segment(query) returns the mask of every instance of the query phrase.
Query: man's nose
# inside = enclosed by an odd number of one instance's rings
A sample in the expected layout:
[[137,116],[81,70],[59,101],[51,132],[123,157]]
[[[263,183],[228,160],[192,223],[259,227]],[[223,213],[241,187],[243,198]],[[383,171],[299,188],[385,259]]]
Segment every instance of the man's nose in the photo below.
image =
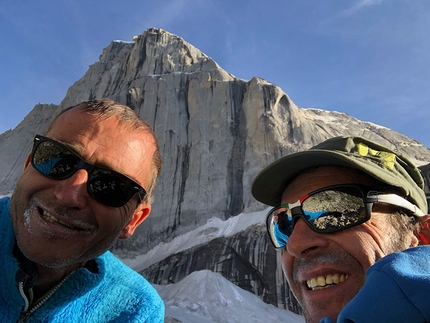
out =
[[328,240],[324,234],[313,231],[303,219],[298,219],[293,229],[292,233],[288,239],[286,247],[287,251],[293,256],[299,258],[303,258],[308,256],[311,251],[320,248],[326,247],[328,244]]
[[85,207],[90,197],[87,189],[88,173],[85,169],[80,169],[70,177],[66,179],[57,181],[54,189],[54,193],[57,200],[61,205],[69,207],[81,209]]

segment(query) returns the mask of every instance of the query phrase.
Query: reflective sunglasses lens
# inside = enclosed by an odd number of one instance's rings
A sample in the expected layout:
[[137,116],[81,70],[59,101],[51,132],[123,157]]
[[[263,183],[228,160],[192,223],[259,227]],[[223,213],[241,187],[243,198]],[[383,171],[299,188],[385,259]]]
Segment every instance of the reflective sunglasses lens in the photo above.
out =
[[50,141],[43,141],[37,145],[33,152],[31,161],[34,168],[47,177],[55,179],[64,179],[70,177],[76,170],[78,160],[74,154],[61,145]]
[[267,216],[266,221],[267,231],[272,243],[275,248],[285,248],[289,237],[292,233],[295,221],[301,217],[314,231],[322,233],[327,233],[339,231],[361,224],[368,220],[369,216],[366,211],[366,207],[362,191],[358,187],[350,186],[345,186],[334,189],[312,193],[303,201],[300,207],[294,207],[293,210],[299,212],[292,214],[290,209],[284,207],[280,207],[272,209]]
[[115,207],[121,206],[127,203],[137,190],[137,188],[131,180],[123,175],[107,169],[95,168],[91,173],[88,183],[88,190],[95,199],[104,204]]
[[271,241],[275,248],[285,248],[288,238],[292,232],[292,219],[287,215],[290,211],[285,208],[278,208],[271,211],[268,215],[266,220],[267,230],[269,234]]
[[365,203],[364,202],[362,192],[357,188],[350,188],[346,191],[331,190],[319,192],[308,197],[302,204],[302,210],[307,223],[316,231],[321,232],[336,232],[362,223],[367,220]]

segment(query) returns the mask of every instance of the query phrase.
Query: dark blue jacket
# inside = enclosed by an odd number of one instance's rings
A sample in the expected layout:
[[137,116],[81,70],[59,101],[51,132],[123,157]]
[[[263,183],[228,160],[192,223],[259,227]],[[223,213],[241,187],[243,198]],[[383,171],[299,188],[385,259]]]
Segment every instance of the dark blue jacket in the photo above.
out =
[[[359,292],[344,308],[338,317],[337,323],[373,323],[371,322],[409,323],[430,322],[430,246],[420,246],[388,255],[378,261],[368,269],[367,274],[366,282],[364,286]],[[320,322],[329,323],[332,321],[326,318]]]

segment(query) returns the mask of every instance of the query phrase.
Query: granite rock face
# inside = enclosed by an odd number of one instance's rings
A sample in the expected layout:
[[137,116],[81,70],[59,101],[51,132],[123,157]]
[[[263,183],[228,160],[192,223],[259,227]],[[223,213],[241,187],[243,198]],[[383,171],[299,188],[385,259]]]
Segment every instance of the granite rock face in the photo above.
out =
[[[83,77],[71,86],[60,105],[36,105],[32,112],[14,129],[0,135],[0,194],[10,193],[22,169],[22,165],[31,147],[31,139],[34,133],[42,133],[51,119],[62,110],[84,100],[106,97],[130,106],[151,124],[158,139],[164,161],[162,173],[157,185],[152,213],[132,239],[118,242],[114,250],[120,257],[133,257],[202,225],[214,217],[226,220],[239,214],[266,208],[252,198],[249,189],[252,180],[262,168],[281,156],[308,148],[330,137],[341,135],[356,135],[371,139],[398,150],[420,164],[427,164],[430,160],[430,151],[420,143],[392,130],[352,118],[346,114],[297,107],[282,89],[258,77],[245,81],[237,78],[225,71],[212,59],[179,37],[161,29],[149,29],[132,42],[112,42],[102,53],[98,61],[91,65]],[[154,282],[166,284],[176,282],[195,270],[208,269],[219,272],[240,286],[259,295],[266,301],[282,307],[299,308],[288,298],[289,292],[285,285],[278,259],[279,255],[272,250],[263,232],[265,227],[261,225],[230,238],[215,240],[178,254],[167,254],[163,261],[144,270],[144,274]]]

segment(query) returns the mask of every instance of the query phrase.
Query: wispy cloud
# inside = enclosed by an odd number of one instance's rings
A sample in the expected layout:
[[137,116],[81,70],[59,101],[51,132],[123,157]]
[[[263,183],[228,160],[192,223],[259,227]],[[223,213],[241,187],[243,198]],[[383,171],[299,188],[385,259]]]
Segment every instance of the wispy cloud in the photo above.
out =
[[353,5],[341,13],[341,16],[346,17],[352,16],[365,9],[379,4],[385,1],[386,0],[359,0]]

